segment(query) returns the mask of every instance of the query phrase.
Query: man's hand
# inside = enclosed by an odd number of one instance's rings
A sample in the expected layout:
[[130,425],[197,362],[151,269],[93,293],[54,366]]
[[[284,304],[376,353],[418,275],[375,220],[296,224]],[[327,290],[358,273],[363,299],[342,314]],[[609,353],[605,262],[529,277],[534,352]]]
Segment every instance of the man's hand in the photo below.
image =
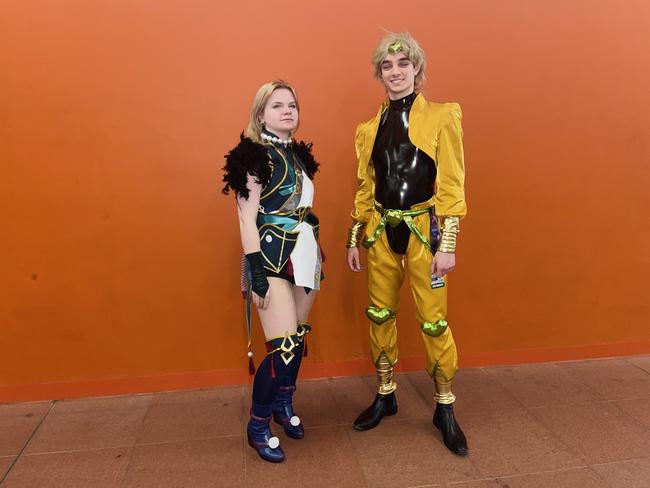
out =
[[359,248],[357,247],[349,247],[347,253],[347,263],[350,269],[355,272],[359,272],[363,270],[364,266],[360,263]]
[[430,270],[430,274],[439,277],[443,277],[454,269],[455,265],[455,253],[436,252],[433,258]]

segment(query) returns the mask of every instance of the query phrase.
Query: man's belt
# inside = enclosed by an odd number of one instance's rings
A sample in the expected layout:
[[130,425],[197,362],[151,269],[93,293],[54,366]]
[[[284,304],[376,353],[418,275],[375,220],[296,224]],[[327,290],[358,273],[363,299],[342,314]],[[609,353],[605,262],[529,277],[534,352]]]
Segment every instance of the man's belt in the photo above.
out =
[[372,233],[363,243],[364,247],[369,248],[372,246],[383,232],[387,224],[394,228],[402,222],[405,222],[410,231],[416,236],[429,251],[431,251],[431,247],[430,243],[427,239],[417,227],[412,218],[429,212],[430,208],[426,208],[411,210],[386,209],[376,204],[375,209],[381,216],[380,221]]

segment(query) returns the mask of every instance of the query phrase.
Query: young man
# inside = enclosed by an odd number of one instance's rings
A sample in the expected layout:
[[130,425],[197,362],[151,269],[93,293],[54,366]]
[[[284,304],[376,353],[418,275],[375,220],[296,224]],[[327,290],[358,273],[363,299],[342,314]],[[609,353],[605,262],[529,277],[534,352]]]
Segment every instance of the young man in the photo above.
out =
[[455,418],[452,407],[455,397],[451,390],[451,381],[457,369],[457,351],[447,320],[447,274],[454,268],[456,240],[460,220],[466,213],[464,193],[464,170],[460,105],[453,103],[433,103],[417,93],[424,79],[425,56],[417,41],[407,33],[391,34],[382,39],[373,56],[375,76],[384,83],[389,99],[383,103],[375,117],[358,126],[355,141],[358,164],[358,185],[352,217],[354,222],[349,232],[347,260],[350,270],[362,271],[358,247],[361,242],[367,248],[369,301],[366,314],[370,320],[370,338],[372,358],[377,370],[378,392],[374,401],[354,422],[355,430],[367,430],[376,427],[383,417],[397,413],[393,368],[398,359],[396,320],[400,288],[407,268],[426,353],[426,369],[434,381],[436,390],[433,423],[442,433],[444,444],[454,453],[465,456],[468,452],[466,439]]

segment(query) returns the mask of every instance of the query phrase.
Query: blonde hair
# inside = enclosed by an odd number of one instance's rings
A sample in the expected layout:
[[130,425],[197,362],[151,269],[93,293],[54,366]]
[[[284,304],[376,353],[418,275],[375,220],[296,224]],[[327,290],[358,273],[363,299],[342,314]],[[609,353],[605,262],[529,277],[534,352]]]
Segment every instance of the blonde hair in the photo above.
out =
[[397,52],[403,53],[411,62],[417,72],[414,81],[416,90],[423,85],[425,78],[424,74],[426,65],[424,52],[415,39],[407,32],[398,33],[390,32],[380,41],[375,51],[372,59],[372,63],[374,67],[374,75],[377,79],[382,80],[382,71],[381,66],[389,52],[389,46],[399,42],[402,48]]
[[299,113],[299,105],[297,95],[295,89],[288,83],[282,80],[275,80],[264,84],[259,88],[255,96],[249,119],[248,125],[245,131],[245,136],[256,142],[261,144],[261,133],[264,127],[260,119],[263,113],[265,107],[269,99],[273,92],[279,89],[288,89],[292,94],[296,104],[296,109]]

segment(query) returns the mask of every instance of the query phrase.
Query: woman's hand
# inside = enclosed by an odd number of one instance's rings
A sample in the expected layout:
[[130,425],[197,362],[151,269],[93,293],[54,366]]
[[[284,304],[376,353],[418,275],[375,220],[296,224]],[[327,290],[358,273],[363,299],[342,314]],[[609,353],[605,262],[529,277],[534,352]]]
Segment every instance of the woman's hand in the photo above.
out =
[[264,297],[262,297],[256,293],[251,290],[252,301],[258,309],[265,309],[268,307],[270,300],[270,288],[269,288],[266,293]]
[[439,277],[443,277],[454,269],[455,265],[455,253],[436,252],[433,258],[430,270],[430,274]]
[[347,263],[350,269],[355,272],[361,272],[364,268],[360,261],[359,248],[357,247],[349,247],[347,253]]

